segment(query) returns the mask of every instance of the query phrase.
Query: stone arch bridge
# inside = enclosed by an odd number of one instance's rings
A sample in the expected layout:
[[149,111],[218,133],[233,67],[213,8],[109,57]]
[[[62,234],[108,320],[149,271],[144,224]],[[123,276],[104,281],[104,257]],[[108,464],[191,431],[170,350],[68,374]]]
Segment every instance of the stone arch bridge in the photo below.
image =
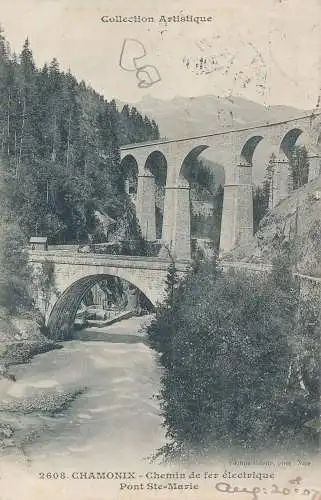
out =
[[270,199],[270,207],[274,206],[288,196],[293,187],[289,167],[289,161],[291,152],[299,137],[308,151],[309,167],[309,182],[320,174],[321,144],[321,112],[304,114],[296,118],[270,123],[258,123],[237,128],[229,128],[202,136],[163,140],[128,145],[121,147],[121,159],[124,166],[128,160],[135,163],[138,174],[136,205],[136,213],[144,236],[149,240],[156,240],[155,203],[155,176],[150,167],[155,157],[161,157],[166,167],[165,193],[162,229],[162,239],[169,247],[176,258],[189,259],[191,255],[190,202],[190,186],[186,176],[186,165],[209,147],[217,162],[223,166],[225,171],[225,182],[220,244],[220,255],[231,250],[234,246],[247,242],[253,233],[252,165],[254,152],[260,143],[264,143],[269,152],[269,158],[273,153],[273,183]]
[[[86,254],[79,253],[75,250],[66,250],[50,248],[46,250],[29,250],[29,261],[36,276],[43,263],[52,263],[54,271],[54,287],[47,302],[39,289],[36,298],[37,305],[44,314],[46,319],[46,324],[52,333],[62,330],[70,331],[74,321],[76,313],[85,294],[94,284],[108,276],[116,276],[133,285],[146,296],[154,306],[165,298],[167,272],[170,260],[156,258],[106,255],[90,253]],[[190,266],[189,262],[176,262],[176,268],[180,277],[184,276]]]

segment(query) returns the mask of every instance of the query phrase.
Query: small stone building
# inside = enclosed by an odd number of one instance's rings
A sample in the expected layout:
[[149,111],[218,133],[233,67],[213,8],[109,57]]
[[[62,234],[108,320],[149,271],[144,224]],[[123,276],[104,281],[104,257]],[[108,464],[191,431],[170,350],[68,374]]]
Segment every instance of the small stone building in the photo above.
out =
[[46,237],[31,237],[29,241],[29,245],[30,245],[32,250],[48,250],[48,238]]

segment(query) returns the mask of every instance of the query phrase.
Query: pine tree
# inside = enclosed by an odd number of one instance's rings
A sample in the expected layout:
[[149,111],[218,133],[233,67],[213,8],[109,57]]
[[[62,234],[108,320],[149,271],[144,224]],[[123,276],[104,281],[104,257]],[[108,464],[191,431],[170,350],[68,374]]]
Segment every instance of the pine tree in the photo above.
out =
[[28,264],[28,257],[25,248],[25,238],[17,224],[7,224],[2,220],[0,226],[1,235],[0,242],[0,306],[10,313],[15,313],[25,309],[29,310],[32,306],[32,301],[29,287],[31,280],[30,270]]
[[22,51],[20,55],[20,60],[24,74],[31,78],[31,77],[35,70],[35,65],[32,52],[30,47],[30,43],[28,37],[24,42]]
[[159,127],[158,126],[154,120],[152,120],[153,137],[154,140],[158,140],[160,137],[159,131]]
[[217,251],[219,249],[220,243],[221,226],[223,207],[224,193],[224,189],[221,183],[218,187],[214,196],[213,204],[214,232],[213,237],[214,247]]
[[273,208],[274,206],[274,173],[276,156],[273,152],[266,168],[264,182],[264,192],[265,196],[268,200],[268,207]]
[[168,267],[166,281],[165,280],[166,288],[166,292],[167,296],[166,301],[169,306],[173,306],[174,296],[175,290],[179,282],[179,280],[178,275],[174,259],[172,260]]
[[296,189],[302,186],[308,182],[309,170],[309,166],[308,153],[306,147],[295,146],[291,152],[290,161],[290,166],[292,174],[293,184],[293,189]]
[[0,64],[4,63],[3,62],[7,63],[9,59],[8,48],[6,41],[6,40],[3,33],[4,33],[3,29],[0,24]]
[[254,234],[256,233],[259,227],[259,223],[266,213],[268,209],[269,198],[268,197],[268,189],[266,183],[262,186],[255,186],[253,194],[253,216]]

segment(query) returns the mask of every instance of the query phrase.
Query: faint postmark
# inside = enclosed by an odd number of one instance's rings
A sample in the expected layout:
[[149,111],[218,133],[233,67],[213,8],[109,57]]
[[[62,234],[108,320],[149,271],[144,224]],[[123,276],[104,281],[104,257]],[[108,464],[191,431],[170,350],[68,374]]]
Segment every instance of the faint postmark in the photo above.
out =
[[215,33],[211,36],[194,41],[199,53],[190,55],[186,55],[182,58],[182,62],[186,69],[198,76],[203,75],[218,75],[221,77],[228,77],[228,84],[226,88],[226,93],[227,97],[232,96],[236,87],[244,89],[250,86],[255,88],[255,92],[264,98],[267,91],[267,72],[268,64],[263,55],[257,48],[254,43],[244,40],[239,36],[235,38],[235,49],[226,46],[226,40],[224,41],[220,34]]
[[139,88],[148,88],[160,81],[161,81],[161,77],[157,68],[153,65],[144,65],[142,60],[146,57],[147,53],[143,43],[138,40],[129,38],[124,40],[121,51],[119,62],[119,66],[124,70],[130,72],[135,72]]

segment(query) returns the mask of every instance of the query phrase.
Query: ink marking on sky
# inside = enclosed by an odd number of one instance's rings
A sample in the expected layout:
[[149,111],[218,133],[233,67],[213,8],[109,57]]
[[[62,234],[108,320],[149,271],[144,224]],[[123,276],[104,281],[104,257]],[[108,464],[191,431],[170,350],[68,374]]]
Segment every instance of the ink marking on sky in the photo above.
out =
[[125,39],[123,43],[120,56],[119,65],[124,71],[136,72],[136,77],[138,81],[138,87],[145,89],[150,87],[161,80],[160,74],[157,68],[152,65],[143,65],[138,61],[146,57],[147,53],[143,43],[135,39]]

